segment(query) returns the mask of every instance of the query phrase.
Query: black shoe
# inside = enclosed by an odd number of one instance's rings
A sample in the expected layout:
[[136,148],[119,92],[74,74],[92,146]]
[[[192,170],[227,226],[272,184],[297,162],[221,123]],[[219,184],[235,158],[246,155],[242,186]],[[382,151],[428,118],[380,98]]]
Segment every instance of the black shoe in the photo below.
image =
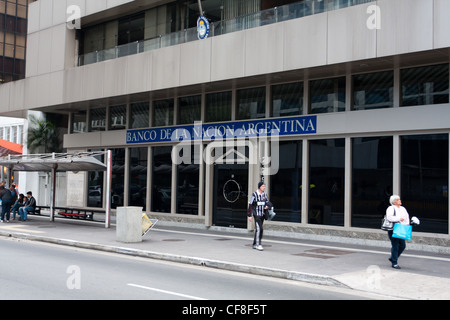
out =
[[392,268],[397,269],[401,269],[401,267],[397,264],[393,265],[392,264]]

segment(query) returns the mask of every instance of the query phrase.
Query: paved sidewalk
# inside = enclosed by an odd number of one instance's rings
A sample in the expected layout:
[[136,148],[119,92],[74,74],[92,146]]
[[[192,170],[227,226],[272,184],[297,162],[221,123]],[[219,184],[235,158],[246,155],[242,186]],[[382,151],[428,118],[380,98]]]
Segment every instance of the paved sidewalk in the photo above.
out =
[[79,222],[58,219],[54,222],[48,221],[48,217],[31,216],[28,222],[13,221],[0,224],[0,236],[59,244],[139,256],[198,265],[208,267],[309,282],[318,284],[347,287],[357,290],[381,294],[383,298],[428,299],[450,299],[450,256],[406,250],[399,261],[402,270],[392,269],[388,260],[390,249],[306,240],[267,236],[263,240],[264,251],[260,252],[251,248],[253,234],[247,231],[233,232],[202,229],[193,229],[170,226],[160,222],[143,237],[143,241],[139,243],[122,243],[116,241],[116,233],[114,224],[110,229],[105,229],[103,224],[94,224],[83,221]]

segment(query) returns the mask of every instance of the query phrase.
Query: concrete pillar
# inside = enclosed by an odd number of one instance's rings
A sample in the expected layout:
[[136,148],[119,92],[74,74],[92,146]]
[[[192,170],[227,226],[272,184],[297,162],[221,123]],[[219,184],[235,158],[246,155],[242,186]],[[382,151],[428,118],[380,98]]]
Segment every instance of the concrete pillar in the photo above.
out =
[[121,242],[127,243],[140,242],[142,241],[142,207],[118,207],[116,215],[116,241]]

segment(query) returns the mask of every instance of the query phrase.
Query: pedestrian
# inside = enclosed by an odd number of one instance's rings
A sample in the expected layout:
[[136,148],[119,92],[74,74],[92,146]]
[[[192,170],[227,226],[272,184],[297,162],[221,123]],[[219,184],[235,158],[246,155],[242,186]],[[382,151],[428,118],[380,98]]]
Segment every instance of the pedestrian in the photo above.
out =
[[249,207],[247,213],[250,222],[254,217],[255,221],[255,232],[253,244],[253,249],[263,251],[263,246],[262,248],[261,242],[263,234],[263,224],[265,217],[265,212],[268,208],[267,204],[268,200],[267,194],[265,192],[265,185],[262,181],[258,183],[258,188],[252,195],[249,201]]
[[6,218],[6,222],[9,222],[10,218],[10,211],[13,199],[12,196],[11,191],[3,186],[5,185],[0,185],[0,198],[2,201],[2,210],[0,222],[3,223],[5,220],[5,216]]
[[29,191],[27,193],[27,198],[24,204],[24,206],[19,208],[19,214],[22,221],[27,221],[27,216],[29,211],[34,211],[36,207],[36,201],[34,197],[33,198],[32,193],[33,192]]
[[[386,217],[390,222],[399,223],[405,225],[410,225],[410,220],[409,215],[405,207],[403,207],[400,197],[397,195],[392,195],[389,200],[391,205],[386,210]],[[401,269],[398,263],[398,259],[406,247],[406,240],[400,239],[393,237],[393,229],[387,232],[391,243],[391,255],[389,260],[392,264],[392,268]]]
[[12,220],[15,220],[16,216],[16,215],[18,212],[20,207],[21,207],[24,205],[25,199],[26,198],[24,194],[20,193],[16,201],[13,205],[11,210],[12,216]]

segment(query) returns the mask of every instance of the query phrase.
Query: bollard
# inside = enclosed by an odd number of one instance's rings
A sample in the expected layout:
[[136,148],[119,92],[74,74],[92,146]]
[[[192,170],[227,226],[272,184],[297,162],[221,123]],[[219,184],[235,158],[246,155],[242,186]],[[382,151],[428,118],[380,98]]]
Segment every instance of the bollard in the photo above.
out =
[[142,242],[142,207],[117,207],[116,228],[116,241],[125,243]]

